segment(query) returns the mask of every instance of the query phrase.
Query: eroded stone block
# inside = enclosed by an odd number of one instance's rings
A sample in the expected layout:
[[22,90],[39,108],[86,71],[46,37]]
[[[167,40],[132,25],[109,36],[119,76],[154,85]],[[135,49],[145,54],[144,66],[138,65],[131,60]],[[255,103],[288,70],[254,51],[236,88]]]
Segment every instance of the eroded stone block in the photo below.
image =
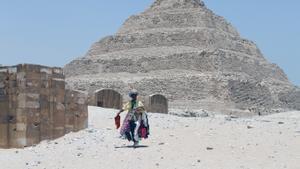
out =
[[25,64],[5,68],[0,66],[0,148],[20,148],[37,144],[42,140],[53,139],[63,136],[68,132],[81,130],[87,127],[88,118],[87,105],[87,94],[77,91],[70,90],[66,93],[64,75],[61,68],[51,68],[38,65],[29,65]]
[[65,120],[66,132],[77,131],[81,130],[88,127],[88,97],[87,93],[82,92],[78,91],[67,90],[66,93],[66,118]]

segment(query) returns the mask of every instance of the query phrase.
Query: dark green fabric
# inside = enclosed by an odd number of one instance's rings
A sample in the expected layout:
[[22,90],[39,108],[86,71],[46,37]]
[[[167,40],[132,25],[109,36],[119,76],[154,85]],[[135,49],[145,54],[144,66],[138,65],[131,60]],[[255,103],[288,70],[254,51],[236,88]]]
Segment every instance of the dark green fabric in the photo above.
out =
[[136,100],[132,100],[131,103],[131,110],[135,109],[133,108],[136,107],[137,101]]

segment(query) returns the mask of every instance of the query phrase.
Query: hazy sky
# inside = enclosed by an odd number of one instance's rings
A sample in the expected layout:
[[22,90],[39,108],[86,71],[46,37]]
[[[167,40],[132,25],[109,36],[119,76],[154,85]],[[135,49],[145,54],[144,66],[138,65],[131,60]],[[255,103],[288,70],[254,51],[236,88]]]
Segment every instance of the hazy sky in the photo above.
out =
[[[20,63],[32,63],[53,66],[63,66],[74,58],[84,55],[87,51],[93,42],[97,41],[101,38],[108,35],[114,34],[126,19],[131,15],[141,12],[151,4],[153,0],[85,0],[87,1],[76,0],[0,0],[0,64],[8,65],[12,65]],[[265,56],[270,62],[278,64],[288,75],[291,81],[300,86],[300,0],[294,0],[277,1],[269,0],[206,0],[206,5],[217,14],[224,17],[237,28],[242,36],[257,43],[259,47]]]

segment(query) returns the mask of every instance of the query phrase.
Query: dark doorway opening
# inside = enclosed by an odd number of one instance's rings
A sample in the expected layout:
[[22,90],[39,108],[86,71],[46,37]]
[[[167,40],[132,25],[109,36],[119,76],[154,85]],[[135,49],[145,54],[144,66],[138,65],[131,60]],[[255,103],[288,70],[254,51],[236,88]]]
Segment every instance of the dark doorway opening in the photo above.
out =
[[98,107],[103,107],[103,102],[102,101],[98,101],[97,104]]

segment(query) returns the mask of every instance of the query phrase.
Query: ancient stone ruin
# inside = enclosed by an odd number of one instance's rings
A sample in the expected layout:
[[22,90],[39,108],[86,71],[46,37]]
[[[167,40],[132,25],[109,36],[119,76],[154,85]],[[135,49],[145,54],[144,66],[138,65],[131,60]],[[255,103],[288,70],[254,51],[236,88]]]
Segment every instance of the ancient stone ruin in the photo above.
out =
[[[106,108],[118,109],[122,109],[124,103],[125,103],[131,99],[129,97],[125,97],[117,91],[112,89],[101,89],[95,91],[94,94],[89,97],[90,98],[89,105]],[[154,95],[146,96],[139,96],[138,99],[144,103],[147,112],[160,113],[168,113],[168,101],[166,97],[160,94],[152,94]]]
[[74,132],[75,132],[79,131],[88,127],[88,106],[87,108],[88,102],[87,103],[88,98],[86,97],[88,97],[87,93],[80,91],[72,90],[68,89],[66,90],[65,99],[65,109],[66,107],[65,116],[65,133]]
[[205,6],[201,0],[157,0],[142,13],[129,17],[115,35],[105,37],[94,44],[84,57],[75,59],[64,67],[68,83],[76,89],[88,91],[90,94],[100,88],[113,88],[122,93],[127,93],[129,84],[134,86],[143,96],[159,93],[164,94],[169,101],[170,108],[191,109],[202,109],[227,113],[243,113],[254,114],[295,109],[300,110],[300,89],[292,84],[288,79],[286,75],[277,65],[269,63],[264,57],[255,43],[241,37],[236,29],[222,17],[215,14]]
[[24,64],[7,67],[0,67],[0,148],[20,148],[37,144],[41,141],[55,139],[62,136],[71,131],[78,131],[87,127],[88,120],[87,99],[87,94],[80,92],[66,89],[64,74],[62,68],[53,68],[36,65]]
[[161,113],[168,114],[168,99],[164,96],[160,94],[154,94],[145,98],[145,107],[147,111],[148,112],[157,113]]
[[94,92],[94,105],[99,107],[108,108],[121,109],[123,104],[123,100],[122,95],[118,92],[112,89],[101,89]]

